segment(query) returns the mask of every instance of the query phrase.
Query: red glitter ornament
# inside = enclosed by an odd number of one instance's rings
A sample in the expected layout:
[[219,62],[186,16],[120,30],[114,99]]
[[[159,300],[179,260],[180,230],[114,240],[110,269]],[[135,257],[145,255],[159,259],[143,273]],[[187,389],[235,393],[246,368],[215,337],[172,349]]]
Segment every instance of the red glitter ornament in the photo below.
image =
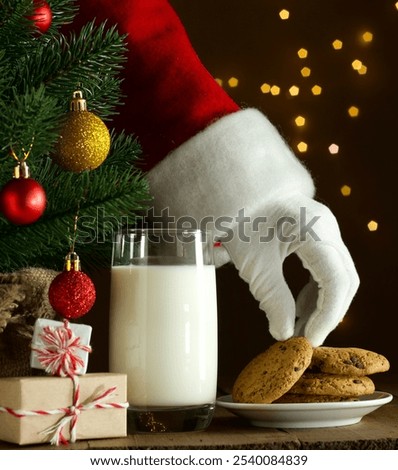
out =
[[52,23],[52,11],[48,3],[44,0],[34,0],[34,11],[33,15],[29,18],[33,21],[37,29],[43,34],[47,32],[50,27]]
[[49,300],[52,307],[58,314],[67,319],[76,319],[88,313],[95,303],[96,297],[96,292],[94,284],[88,275],[80,271],[80,264],[78,256],[74,253],[70,253],[67,258],[64,271],[57,275],[49,287]]
[[12,223],[18,225],[27,225],[37,221],[43,213],[46,207],[46,195],[44,190],[40,183],[31,178],[14,178],[7,183],[2,189],[0,193],[0,212]]

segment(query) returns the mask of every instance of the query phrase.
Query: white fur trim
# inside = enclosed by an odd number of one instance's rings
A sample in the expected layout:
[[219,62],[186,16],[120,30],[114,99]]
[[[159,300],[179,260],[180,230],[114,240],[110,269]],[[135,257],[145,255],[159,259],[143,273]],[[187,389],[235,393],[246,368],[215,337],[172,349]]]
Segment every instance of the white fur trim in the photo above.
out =
[[276,129],[262,113],[253,109],[247,109],[229,115],[220,119],[170,153],[165,159],[149,172],[149,180],[157,211],[167,207],[174,216],[179,217],[188,215],[200,220],[207,216],[236,216],[239,210],[243,208],[249,213],[256,213],[259,208],[263,209],[275,200],[285,197],[289,194],[300,193],[309,197],[314,196],[314,185],[308,172],[287,146]]

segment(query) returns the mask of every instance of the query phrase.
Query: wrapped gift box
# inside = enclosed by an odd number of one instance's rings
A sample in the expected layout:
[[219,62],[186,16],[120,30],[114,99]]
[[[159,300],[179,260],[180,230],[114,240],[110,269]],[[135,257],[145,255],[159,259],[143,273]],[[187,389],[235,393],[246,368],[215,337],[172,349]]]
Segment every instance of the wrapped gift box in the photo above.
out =
[[[45,366],[42,365],[39,359],[37,350],[40,350],[49,346],[45,344],[41,336],[45,328],[49,327],[54,330],[58,328],[64,328],[64,323],[58,321],[40,318],[35,321],[35,327],[32,339],[32,348],[30,364],[32,368],[45,369]],[[69,323],[68,327],[70,328],[75,336],[79,338],[79,344],[85,346],[89,346],[92,332],[92,327],[88,325],[73,323]],[[77,374],[82,375],[86,373],[88,365],[89,353],[87,350],[77,348],[73,348],[72,351],[76,356],[80,358],[84,365],[76,371]]]
[[[68,412],[73,404],[74,388],[73,382],[70,378],[50,377],[17,377],[0,379],[0,440],[23,445],[49,442],[53,436],[43,433],[59,422]],[[112,396],[109,396],[97,403],[108,404],[109,408],[94,408],[81,409],[77,417],[76,426],[76,439],[89,439],[119,437],[126,436],[127,430],[126,390],[127,382],[125,374],[105,373],[92,373],[79,377],[80,393],[79,403],[83,405],[92,404],[94,400],[112,387],[117,387]],[[56,414],[28,415],[19,418],[15,415],[35,411],[41,411],[48,412],[65,408],[66,411]],[[70,441],[70,427],[68,423],[64,428],[63,436]],[[119,405],[114,408],[113,404]]]

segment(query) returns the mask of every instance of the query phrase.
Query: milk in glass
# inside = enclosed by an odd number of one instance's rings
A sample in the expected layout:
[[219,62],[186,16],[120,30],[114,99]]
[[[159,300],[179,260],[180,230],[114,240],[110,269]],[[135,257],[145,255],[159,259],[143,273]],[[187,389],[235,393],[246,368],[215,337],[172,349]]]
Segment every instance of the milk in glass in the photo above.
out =
[[110,324],[110,371],[128,374],[128,400],[133,407],[183,406],[200,405],[215,402],[217,379],[217,309],[215,269],[214,265],[132,265],[112,266]]

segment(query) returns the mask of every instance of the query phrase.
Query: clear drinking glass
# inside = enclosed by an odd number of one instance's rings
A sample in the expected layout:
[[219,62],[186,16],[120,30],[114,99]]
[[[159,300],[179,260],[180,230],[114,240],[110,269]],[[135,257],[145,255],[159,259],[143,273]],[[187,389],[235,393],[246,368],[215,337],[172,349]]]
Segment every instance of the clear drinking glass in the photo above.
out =
[[113,247],[110,320],[110,372],[127,373],[129,407],[128,412],[128,432],[169,432],[203,430],[210,424],[215,408],[217,381],[217,308],[215,268],[213,261],[213,243],[207,233],[199,230],[129,229],[118,233]]

